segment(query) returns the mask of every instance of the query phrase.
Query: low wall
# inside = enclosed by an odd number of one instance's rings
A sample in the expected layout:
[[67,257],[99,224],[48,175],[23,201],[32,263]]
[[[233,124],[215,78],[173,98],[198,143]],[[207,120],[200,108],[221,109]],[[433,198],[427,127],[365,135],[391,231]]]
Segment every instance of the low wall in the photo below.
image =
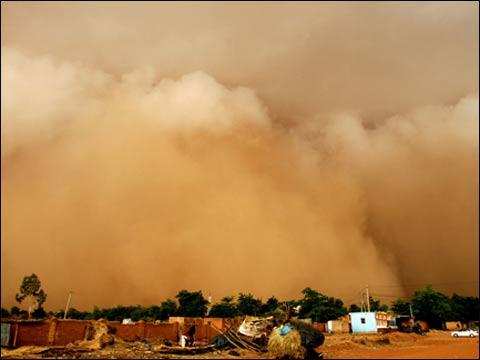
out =
[[207,318],[191,317],[169,317],[169,323],[174,324],[178,324],[179,334],[186,334],[191,327],[195,326],[194,342],[198,344],[207,344],[211,342],[213,338],[234,324],[238,323],[235,319],[217,318],[211,317]]
[[323,333],[327,332],[327,330],[326,323],[313,322],[312,325],[313,327]]
[[162,324],[145,324],[145,339],[149,340],[152,339],[163,339],[172,341],[176,342],[178,341],[179,325],[177,324],[171,324],[166,323]]
[[12,342],[12,346],[17,347],[15,346],[33,345],[38,346],[49,345],[49,336],[50,323],[46,322],[20,322],[14,324],[11,328],[11,334],[13,331]]
[[[90,321],[78,320],[67,320],[52,319],[43,321],[9,321],[10,326],[7,346],[13,347],[26,346],[63,346],[76,341],[84,340],[92,325]],[[109,324],[114,330],[117,337],[125,341],[151,340],[158,339],[174,341],[178,341],[179,327],[178,323],[164,323],[160,324],[140,323],[128,325],[124,325],[117,322],[110,322]]]
[[125,341],[135,341],[159,339],[174,341],[174,342],[178,341],[179,329],[179,323],[169,323],[153,324],[147,323],[125,324],[111,322],[110,324],[115,330],[115,335]]
[[[53,336],[53,341],[50,345],[63,346],[76,341],[85,339],[86,334],[87,330],[91,326],[89,321],[75,320],[62,320],[58,321],[51,321],[49,332],[49,340],[51,341]],[[54,325],[56,322],[56,326]]]

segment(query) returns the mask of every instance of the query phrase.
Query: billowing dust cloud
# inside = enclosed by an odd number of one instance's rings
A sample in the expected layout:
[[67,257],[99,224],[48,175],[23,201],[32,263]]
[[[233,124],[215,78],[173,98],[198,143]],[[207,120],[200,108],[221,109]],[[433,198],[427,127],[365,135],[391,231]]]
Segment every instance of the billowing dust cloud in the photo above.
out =
[[247,290],[263,297],[295,298],[306,285],[355,302],[363,285],[390,285],[389,294],[402,295],[411,290],[408,284],[439,283],[442,290],[473,294],[478,292],[478,10],[476,5],[388,5],[382,5],[304,4],[266,5],[261,18],[253,3],[224,6],[181,4],[121,4],[43,5],[6,3],[2,12],[2,304],[11,306],[22,276],[35,272],[41,277],[48,295],[47,308],[61,308],[68,290],[74,290],[76,308],[133,303],[154,304],[184,288],[204,290],[215,298]]

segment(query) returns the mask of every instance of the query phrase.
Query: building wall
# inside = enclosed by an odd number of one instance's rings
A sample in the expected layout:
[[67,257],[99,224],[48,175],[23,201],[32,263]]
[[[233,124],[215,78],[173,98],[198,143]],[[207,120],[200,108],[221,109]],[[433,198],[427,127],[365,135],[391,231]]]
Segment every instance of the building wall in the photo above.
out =
[[222,330],[226,330],[226,323],[225,319],[221,318],[205,318],[204,320],[204,324],[209,324],[218,329]]
[[50,326],[50,322],[21,322],[14,324],[13,328],[14,328],[13,346],[20,346],[29,345],[42,346],[49,345],[49,338],[48,338]]
[[173,341],[175,342],[178,341],[178,333],[179,325],[175,323],[173,324],[163,323],[161,324],[145,324],[145,339],[149,340],[152,339],[161,339]]
[[392,321],[394,321],[394,317],[392,313],[387,312],[377,311],[375,314],[377,326],[377,328],[387,328]]
[[348,321],[349,320],[331,320],[327,322],[327,326],[326,327],[328,332],[331,333],[349,333],[350,331],[350,325]]
[[129,341],[130,342],[143,340],[145,335],[144,324],[123,324],[115,322],[114,324],[113,322],[109,324],[115,329],[114,335],[125,341]]
[[375,314],[374,312],[352,312],[350,314],[352,333],[362,333],[377,332],[377,324]]
[[147,339],[160,339],[174,341],[178,341],[178,337],[179,323],[168,323],[154,324],[146,323],[124,324],[117,322],[111,322],[110,324],[115,330],[115,335],[125,341],[141,341]]
[[313,327],[321,332],[326,332],[327,330],[326,323],[313,322],[312,325]]
[[461,322],[457,321],[453,321],[449,322],[446,322],[445,325],[446,330],[451,330],[449,331],[455,330],[459,330],[463,329],[463,326]]
[[[10,322],[9,345],[16,347],[25,345],[46,346],[63,346],[80,340],[84,340],[87,332],[91,325],[91,321],[75,320],[63,320],[53,319],[44,321],[26,321]],[[179,327],[178,323],[164,323],[160,324],[138,323],[130,325],[123,325],[118,322],[110,322],[109,324],[114,330],[117,337],[125,341],[135,341],[149,339],[162,339],[177,342]],[[207,338],[214,332],[209,329],[210,332],[205,331]],[[6,323],[2,323],[2,329],[7,328]]]
[[189,330],[191,326],[195,326],[195,332],[194,341],[197,343],[209,343],[217,335],[221,333],[217,330],[224,330],[228,327],[226,319],[220,318],[204,318],[182,317],[169,317],[169,323],[178,325],[178,329],[179,333],[184,334]]
[[51,324],[49,330],[49,342],[53,345],[59,346],[63,346],[78,340],[84,340],[87,328],[91,325],[87,321],[75,320],[61,320],[56,322],[56,329],[52,329],[53,326],[55,326],[53,322]]

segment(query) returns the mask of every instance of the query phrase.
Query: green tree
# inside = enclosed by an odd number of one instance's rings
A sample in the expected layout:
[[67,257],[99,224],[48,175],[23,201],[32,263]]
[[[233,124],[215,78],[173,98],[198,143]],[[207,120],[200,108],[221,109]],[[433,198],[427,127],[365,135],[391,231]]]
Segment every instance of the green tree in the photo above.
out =
[[374,299],[374,298],[370,296],[370,311],[374,312],[379,311],[388,311],[388,305],[384,304],[381,304],[380,300],[378,299]]
[[260,314],[262,305],[262,301],[260,299],[256,299],[253,295],[249,293],[249,294],[240,293],[238,296],[237,306],[238,312],[242,315],[250,315],[252,316]]
[[316,322],[324,322],[335,319],[347,314],[347,310],[343,305],[342,301],[333,297],[328,297],[310,288],[306,288],[302,291],[303,297],[299,302],[301,307],[299,314],[299,318],[309,318]]
[[478,297],[466,297],[455,294],[453,294],[450,300],[450,303],[452,312],[450,320],[461,321],[465,323],[472,321],[479,321],[480,313],[480,302]]
[[407,300],[399,298],[393,302],[392,307],[393,312],[399,315],[410,315],[410,310],[411,302]]
[[30,318],[32,312],[34,308],[40,308],[45,301],[47,296],[45,292],[41,288],[41,283],[39,279],[36,274],[32,274],[32,275],[24,277],[22,283],[20,287],[20,292],[16,294],[15,298],[17,302],[22,303],[25,299],[28,303],[28,317]]
[[361,310],[361,309],[358,305],[354,304],[351,304],[349,308],[349,312],[360,312]]
[[277,298],[273,296],[272,295],[261,307],[261,311],[260,309],[261,314],[265,315],[273,313],[277,308],[279,306],[279,302]]
[[452,317],[452,311],[449,298],[445,295],[434,290],[430,285],[424,288],[415,292],[412,298],[412,306],[414,315],[417,319],[427,321],[432,328],[441,329],[444,322]]
[[157,305],[153,305],[146,308],[146,316],[148,319],[155,320],[160,319],[161,309],[161,307]]
[[167,320],[170,316],[174,316],[177,312],[179,310],[177,304],[174,300],[170,299],[166,299],[168,300],[163,301],[160,306],[160,315],[159,319],[162,320]]
[[59,310],[55,312],[54,311],[54,315],[57,319],[58,318],[62,319],[63,318],[65,313],[64,310]]
[[27,318],[28,316],[28,312],[19,308],[20,307],[14,306],[13,306],[10,311],[11,316],[14,317]]
[[16,316],[20,315],[21,313],[21,309],[19,307],[15,306],[13,306],[10,311],[11,315]]
[[43,307],[39,306],[31,314],[33,318],[38,319],[42,319],[46,317],[47,315]]
[[[82,320],[84,319],[87,313],[86,312],[82,312],[72,307],[73,308],[68,309],[67,318],[71,319],[75,319]],[[63,309],[61,312],[62,316],[64,313]]]
[[105,317],[104,311],[97,306],[94,306],[92,313],[94,319],[97,320]]
[[1,310],[1,318],[8,318],[10,315],[9,311],[6,309],[2,307]]
[[176,296],[179,302],[178,315],[188,317],[202,317],[206,314],[208,301],[203,296],[201,291],[192,292],[185,290],[181,290]]
[[237,307],[232,296],[228,296],[221,299],[221,302],[214,304],[210,310],[209,315],[209,316],[213,317],[230,318],[235,317],[238,313]]
[[149,316],[147,309],[139,305],[137,305],[130,311],[129,316],[133,321],[146,320],[147,316],[148,318]]

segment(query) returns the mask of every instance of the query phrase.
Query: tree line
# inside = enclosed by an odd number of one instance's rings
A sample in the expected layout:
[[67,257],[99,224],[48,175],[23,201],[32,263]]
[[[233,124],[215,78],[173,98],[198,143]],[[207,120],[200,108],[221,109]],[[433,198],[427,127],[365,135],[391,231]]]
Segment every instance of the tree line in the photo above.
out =
[[[228,318],[247,315],[258,316],[264,316],[273,315],[279,308],[295,309],[299,318],[308,318],[315,322],[324,322],[337,319],[351,312],[362,311],[358,305],[353,304],[347,309],[342,300],[322,294],[316,290],[307,287],[301,292],[302,298],[293,300],[281,301],[273,296],[264,301],[250,293],[240,293],[236,296],[228,296],[223,298],[218,302],[212,304],[203,296],[202,291],[194,291],[182,290],[178,292],[174,299],[166,299],[157,305],[145,306],[140,305],[126,306],[120,305],[110,308],[100,308],[96,306],[90,311],[80,311],[74,308],[68,310],[67,318],[87,320],[103,318],[112,321],[120,321],[127,318],[137,321],[142,320],[147,321],[166,320],[171,316],[200,317],[217,317]],[[471,297],[454,294],[450,297],[428,286],[414,292],[410,298],[400,298],[394,301],[390,307],[386,304],[382,304],[379,299],[370,297],[370,311],[386,311],[390,310],[399,315],[413,315],[417,319],[427,321],[433,328],[441,328],[445,321],[479,321],[480,313],[480,302],[478,297]],[[38,319],[53,316],[60,318],[64,318],[64,310],[45,312],[43,305],[47,297],[46,293],[42,290],[40,280],[33,274],[24,278],[19,292],[16,296],[17,302],[22,303],[25,299],[30,299],[28,311],[15,306],[9,310],[1,308],[1,317],[32,318]]]

